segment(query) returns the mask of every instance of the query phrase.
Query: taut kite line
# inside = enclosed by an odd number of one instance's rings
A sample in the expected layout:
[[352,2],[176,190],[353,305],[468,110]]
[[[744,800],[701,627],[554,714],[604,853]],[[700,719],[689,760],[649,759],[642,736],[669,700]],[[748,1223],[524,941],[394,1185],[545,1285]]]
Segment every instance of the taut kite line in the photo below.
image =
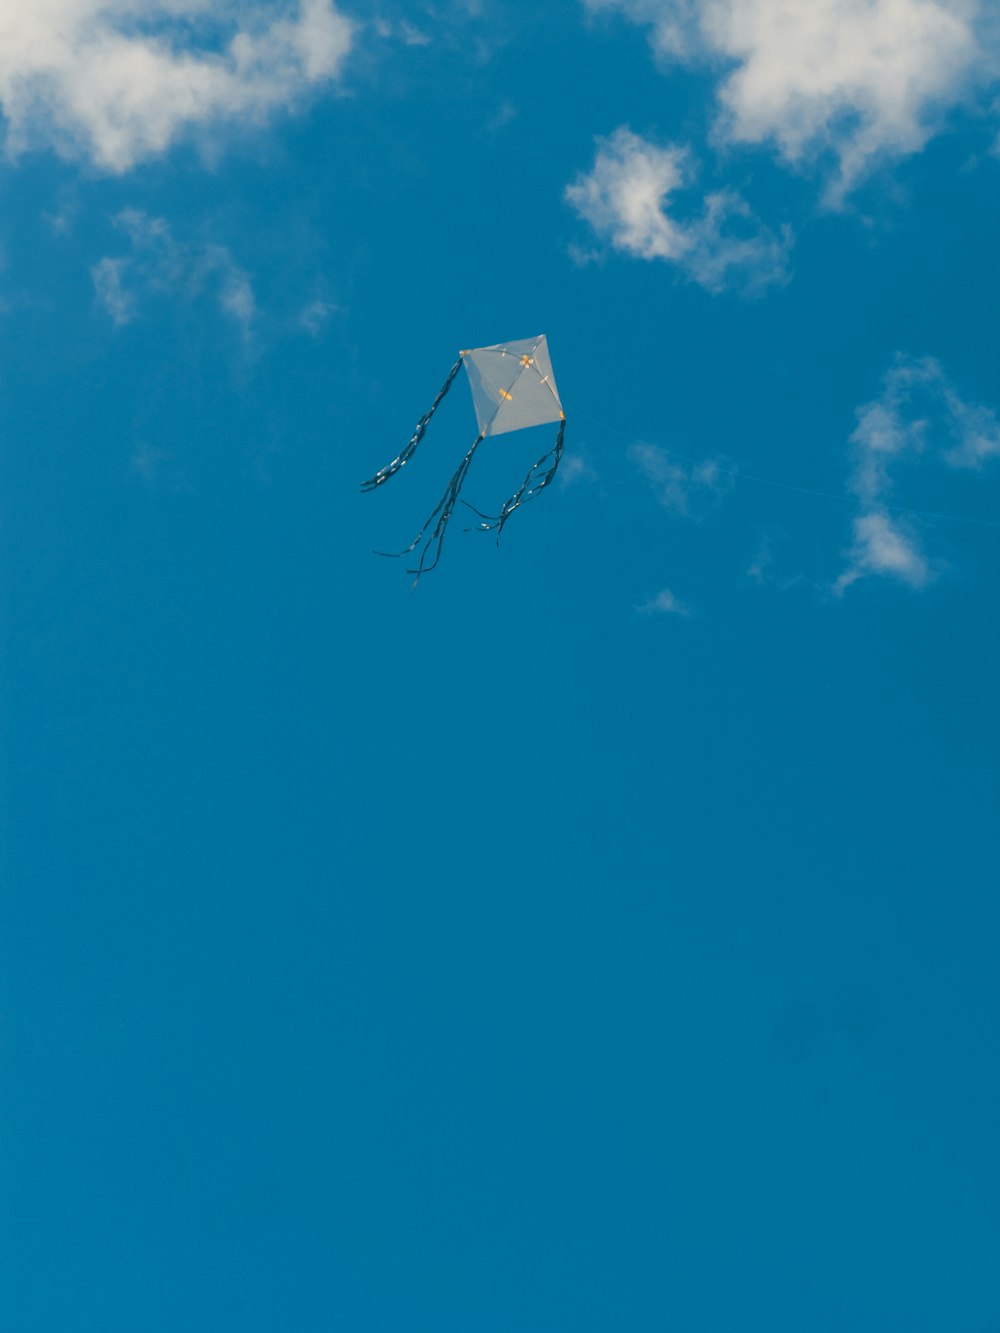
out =
[[505,502],[497,516],[481,515],[477,530],[500,532],[515,510],[550,484],[562,458],[566,418],[559,398],[544,334],[533,338],[461,351],[427,413],[421,417],[401,453],[362,485],[363,492],[375,490],[394,475],[413,457],[432,417],[464,364],[468,376],[479,428],[477,436],[449,482],[443,496],[410,545],[395,556],[409,555],[424,541],[415,567],[409,570],[417,578],[437,566],[446,532],[475,452],[485,438],[551,422],[559,422],[555,445],[532,465],[519,489]]

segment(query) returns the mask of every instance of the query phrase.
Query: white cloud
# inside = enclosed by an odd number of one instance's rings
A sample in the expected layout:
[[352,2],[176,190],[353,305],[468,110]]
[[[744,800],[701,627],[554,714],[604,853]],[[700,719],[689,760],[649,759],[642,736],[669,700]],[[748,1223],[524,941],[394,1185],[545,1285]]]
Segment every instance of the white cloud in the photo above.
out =
[[318,337],[324,330],[333,316],[341,311],[342,307],[332,302],[318,298],[308,303],[301,311],[299,317],[299,323],[302,328],[313,337]]
[[615,248],[645,259],[679,260],[689,249],[690,243],[680,225],[669,218],[663,207],[665,198],[684,185],[684,150],[671,146],[660,148],[644,140],[625,127],[620,127],[610,138],[597,141],[600,146],[590,175],[581,175],[566,190],[566,197],[580,215]]
[[156,447],[143,439],[136,447],[130,460],[130,469],[148,488],[176,493],[190,488],[190,484],[173,453]]
[[694,243],[685,265],[694,280],[711,292],[718,292],[731,285],[736,285],[747,295],[753,295],[770,286],[787,281],[789,256],[793,238],[791,229],[786,226],[776,233],[762,224],[742,197],[736,191],[727,189],[705,195],[703,216],[689,228]]
[[699,518],[733,488],[734,478],[715,458],[695,463],[677,459],[660,446],[638,442],[629,447],[627,455],[651,487],[659,503],[670,512],[679,517]]
[[174,294],[189,302],[207,294],[211,295],[225,315],[239,326],[244,336],[248,338],[256,313],[256,303],[250,278],[235,261],[226,247],[213,243],[184,244],[176,240],[164,219],[151,217],[140,210],[125,209],[114,221],[130,240],[131,253],[123,256],[102,258],[91,270],[96,295],[117,325],[128,323],[138,317],[140,295]]
[[901,359],[885,377],[881,396],[857,409],[857,425],[851,437],[853,460],[849,487],[865,505],[877,505],[891,489],[892,464],[902,458],[915,456],[924,450],[929,418],[913,408],[916,395],[939,375],[936,361]]
[[944,383],[942,388],[951,426],[953,442],[946,455],[946,461],[953,467],[978,469],[991,459],[1000,456],[1000,422],[995,411],[983,405],[964,402],[949,384]]
[[417,47],[429,45],[431,41],[430,37],[407,20],[402,20],[395,22],[389,19],[380,18],[375,21],[375,30],[378,36],[386,40],[398,40],[404,45]]
[[488,136],[496,135],[517,119],[520,114],[519,108],[508,99],[502,99],[484,126],[484,133]]
[[597,483],[600,479],[598,472],[583,454],[579,452],[566,454],[557,473],[557,481],[560,486],[566,487],[585,482]]
[[668,589],[663,589],[640,605],[635,609],[642,615],[669,614],[675,614],[684,617],[689,617],[693,615],[691,608],[677,598],[673,592]]
[[7,150],[16,153],[38,147],[53,147],[66,156],[83,157],[105,172],[119,173],[166,150],[185,133],[226,122],[261,123],[273,112],[291,109],[307,91],[337,77],[351,44],[352,24],[327,0],[300,0],[296,10],[257,0],[55,0],[0,0],[0,104],[5,118]]
[[[759,588],[785,592],[792,590],[816,589],[818,583],[801,569],[794,551],[790,550],[790,532],[781,525],[769,525],[761,531],[757,547],[751,560],[745,571],[746,577]],[[823,593],[828,593],[830,585],[828,579],[821,585]]]
[[900,357],[884,378],[880,396],[857,409],[857,425],[851,437],[852,461],[849,489],[859,498],[863,510],[854,523],[853,543],[845,571],[834,586],[838,594],[865,575],[880,575],[895,578],[915,587],[923,587],[933,575],[912,524],[907,527],[890,513],[889,501],[900,465],[923,457],[956,469],[981,469],[991,458],[1000,457],[1000,422],[992,408],[963,399],[934,358]]
[[929,453],[955,468],[979,469],[992,458],[1000,456],[1000,421],[992,408],[963,399],[937,360],[931,357],[915,358],[900,355],[883,380],[881,396],[857,409],[857,426],[851,438],[854,454],[852,488],[864,501],[873,501],[883,496],[891,484],[890,462]]
[[581,174],[566,190],[566,199],[605,244],[636,258],[674,262],[687,277],[714,293],[734,285],[749,293],[786,279],[791,235],[786,229],[780,236],[764,226],[739,194],[729,189],[705,195],[700,215],[684,220],[666,211],[671,196],[688,187],[692,175],[686,150],[675,145],[657,146],[622,125],[608,138],[598,140],[594,165],[589,174]]
[[899,522],[883,512],[871,512],[858,516],[854,522],[854,541],[849,556],[848,567],[834,585],[834,591],[839,594],[859,579],[867,575],[879,575],[895,578],[915,588],[923,587],[930,579],[930,571],[916,535],[903,529]]
[[116,325],[122,325],[131,321],[135,312],[135,301],[133,295],[123,286],[123,271],[129,262],[123,258],[105,257],[92,267],[91,272],[97,298],[106,309]]
[[765,533],[761,539],[756,552],[746,571],[747,576],[760,586],[767,584],[770,576],[770,569],[774,559],[773,547],[774,543],[769,534]]
[[583,0],[589,10],[616,10],[652,29],[652,44],[664,60],[710,65],[718,70],[718,134],[725,142],[772,143],[787,162],[800,163],[830,151],[839,162],[839,176],[832,198],[850,188],[877,159],[917,153],[942,126],[947,110],[989,87],[1000,75],[1000,39],[993,0]]
[[247,275],[236,267],[225,248],[218,247],[211,252],[216,269],[221,275],[219,294],[219,303],[224,312],[247,330],[255,317],[256,305],[253,290]]

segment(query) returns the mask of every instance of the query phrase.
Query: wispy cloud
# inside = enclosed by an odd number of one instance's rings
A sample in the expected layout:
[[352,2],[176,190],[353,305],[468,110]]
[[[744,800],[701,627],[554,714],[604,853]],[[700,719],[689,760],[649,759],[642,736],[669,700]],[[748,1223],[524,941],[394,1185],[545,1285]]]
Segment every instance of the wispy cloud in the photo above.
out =
[[135,316],[135,299],[132,293],[127,290],[123,282],[123,273],[129,262],[126,258],[104,257],[92,267],[91,274],[97,299],[105,308],[116,325],[122,325],[130,322]]
[[130,240],[130,254],[103,258],[90,269],[97,298],[117,325],[128,324],[140,316],[142,298],[160,294],[173,294],[188,302],[206,295],[215,300],[221,311],[239,327],[245,338],[249,336],[256,314],[256,302],[250,279],[225,246],[213,243],[179,243],[164,219],[152,217],[138,209],[125,209],[114,221]]
[[676,615],[687,618],[693,615],[692,609],[686,604],[677,598],[671,590],[663,589],[636,607],[638,613],[645,616],[668,614]]
[[1000,74],[1000,32],[995,21],[995,0],[583,0],[590,11],[620,11],[634,22],[650,27],[653,46],[663,61],[710,65],[718,71],[716,134],[725,142],[770,143],[787,163],[802,164],[831,153],[838,167],[829,198],[836,203],[877,161],[916,153],[944,125],[947,111],[993,85]]
[[892,498],[898,469],[902,464],[926,457],[953,469],[978,470],[1000,455],[1000,421],[992,408],[963,399],[936,359],[899,356],[884,378],[880,396],[858,408],[856,427],[851,437],[851,471],[848,486],[861,503],[861,512],[855,520],[847,566],[834,586],[838,594],[865,576],[878,575],[893,578],[919,589],[933,578],[933,565],[923,551],[915,522],[893,512]]
[[172,452],[156,447],[144,440],[139,442],[132,454],[130,465],[131,472],[151,489],[175,493],[190,488],[183,471]]
[[407,46],[425,46],[430,44],[431,40],[430,36],[406,19],[395,20],[380,18],[375,21],[375,30],[378,36],[387,40],[396,40]]
[[519,108],[508,99],[503,99],[489,118],[484,127],[484,133],[488,136],[493,136],[500,133],[517,119],[520,113]]
[[239,6],[226,0],[43,0],[23,4],[8,0],[0,6],[0,103],[6,123],[6,146],[13,153],[40,147],[53,148],[65,156],[85,158],[100,170],[118,174],[166,150],[185,133],[229,123],[262,123],[272,113],[289,110],[307,93],[336,78],[351,47],[353,24],[328,0],[301,0],[297,7],[251,0]]
[[635,258],[673,262],[685,276],[715,294],[732,286],[749,295],[786,280],[792,237],[787,227],[778,234],[765,226],[738,192],[727,189],[705,195],[699,212],[690,218],[670,214],[671,197],[689,188],[692,175],[688,151],[676,145],[657,146],[622,125],[608,138],[598,139],[594,164],[589,173],[582,173],[566,189],[566,199],[604,245]]
[[317,298],[311,301],[301,310],[298,320],[299,325],[313,337],[318,337],[327,327],[331,318],[342,311],[342,307],[334,302]]
[[913,530],[905,528],[900,520],[884,512],[873,511],[857,516],[853,526],[853,544],[849,553],[849,564],[834,585],[834,593],[841,594],[851,585],[867,575],[877,575],[894,578],[914,588],[923,588],[931,577],[928,562],[921,549],[919,538]]
[[946,454],[946,461],[953,467],[977,470],[996,457],[1000,456],[1000,422],[995,411],[983,405],[965,403],[948,383],[942,382],[942,392],[946,406],[953,441]]
[[811,581],[800,571],[781,568],[780,554],[788,539],[788,534],[783,527],[771,526],[762,532],[755,552],[746,570],[746,576],[761,588],[767,587],[782,591],[809,586]]
[[569,452],[564,458],[557,474],[557,483],[563,488],[586,482],[596,483],[600,480],[598,472],[585,455],[579,452]]
[[717,504],[733,488],[734,478],[731,472],[724,469],[719,459],[708,459],[698,462],[690,462],[676,458],[660,446],[637,441],[628,448],[628,456],[653,491],[659,503],[669,512],[679,517],[700,518]]

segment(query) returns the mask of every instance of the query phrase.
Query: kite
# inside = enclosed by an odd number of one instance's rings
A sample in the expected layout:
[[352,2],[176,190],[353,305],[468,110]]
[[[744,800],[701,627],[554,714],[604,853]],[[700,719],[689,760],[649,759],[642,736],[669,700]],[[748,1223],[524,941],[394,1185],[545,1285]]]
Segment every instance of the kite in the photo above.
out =
[[563,453],[565,420],[554,377],[545,335],[461,352],[428,411],[419,420],[409,440],[399,455],[362,484],[362,492],[374,491],[402,469],[416,452],[430,421],[464,364],[469,379],[479,432],[452,477],[442,497],[409,546],[400,552],[378,554],[409,555],[424,541],[413,572],[417,579],[437,565],[447,530],[474,455],[483,439],[541,424],[559,422],[555,444],[531,466],[519,489],[507,499],[496,516],[485,515],[463,501],[482,521],[475,530],[495,532],[497,539],[514,511],[544,489],[553,480]]

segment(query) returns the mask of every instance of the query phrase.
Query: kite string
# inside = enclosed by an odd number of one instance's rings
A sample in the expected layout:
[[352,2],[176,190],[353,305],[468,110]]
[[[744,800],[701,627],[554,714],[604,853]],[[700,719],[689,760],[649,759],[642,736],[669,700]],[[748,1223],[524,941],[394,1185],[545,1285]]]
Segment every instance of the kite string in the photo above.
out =
[[[712,460],[694,457],[666,447],[654,441],[650,441],[667,456],[686,462],[693,466],[702,466],[710,463],[716,471],[740,481],[744,481],[818,498],[828,499],[844,504],[856,503],[856,498],[847,494],[809,488],[774,479],[757,476],[735,468],[722,467]],[[932,518],[945,521],[965,523],[1000,530],[1000,522],[992,520],[881,503],[879,507],[887,511],[903,515]],[[624,431],[577,409],[574,413],[595,425],[634,443],[644,437]]]

